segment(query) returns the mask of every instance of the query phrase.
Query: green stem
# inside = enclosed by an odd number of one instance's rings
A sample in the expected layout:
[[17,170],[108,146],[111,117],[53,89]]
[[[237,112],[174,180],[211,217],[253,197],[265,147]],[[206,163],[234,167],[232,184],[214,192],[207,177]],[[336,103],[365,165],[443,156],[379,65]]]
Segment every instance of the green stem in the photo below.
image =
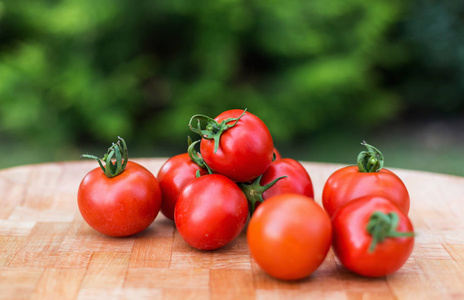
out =
[[[198,140],[194,142],[193,143],[189,135],[188,140],[188,154],[191,160],[199,166],[199,167],[207,169],[208,173],[209,174],[213,174],[213,172],[203,159],[200,153],[195,150],[195,146],[202,140]],[[199,171],[198,169],[197,176],[198,178],[199,176]]]
[[366,227],[367,232],[372,236],[372,241],[369,248],[369,253],[372,253],[377,245],[377,244],[383,242],[387,238],[391,238],[410,237],[414,236],[414,232],[399,232],[396,230],[398,226],[399,221],[399,217],[397,213],[393,212],[386,214],[379,211],[375,211],[371,216],[368,223]]
[[[88,158],[97,160],[100,167],[104,173],[108,178],[112,178],[122,173],[127,165],[128,159],[128,151],[127,146],[124,140],[120,137],[118,137],[118,142],[112,144],[112,145],[102,159],[101,159],[93,155],[84,154],[80,158]],[[113,158],[115,155],[115,162],[113,162]],[[104,163],[103,165],[102,160]]]
[[239,186],[246,196],[249,203],[250,217],[254,212],[258,203],[262,203],[264,200],[262,194],[270,188],[282,178],[287,178],[287,176],[282,176],[277,178],[266,185],[262,186],[260,182],[263,175],[260,175],[255,181],[250,184],[244,183],[240,183]]
[[[192,116],[190,120],[188,125],[190,129],[194,132],[198,134],[203,138],[208,139],[213,139],[215,143],[214,152],[215,154],[219,147],[220,138],[223,132],[235,126],[243,115],[245,115],[247,109],[245,109],[242,114],[237,118],[229,118],[225,119],[220,123],[209,117],[204,115],[198,114]],[[202,122],[207,124],[204,130],[200,127]],[[196,120],[196,128],[191,124]],[[232,124],[228,125],[227,123],[231,122],[236,121]]]
[[364,172],[371,173],[380,171],[383,167],[384,163],[384,157],[382,153],[376,148],[370,145],[364,141],[360,144],[367,147],[367,151],[363,151],[359,153],[357,160],[358,167],[360,172]]

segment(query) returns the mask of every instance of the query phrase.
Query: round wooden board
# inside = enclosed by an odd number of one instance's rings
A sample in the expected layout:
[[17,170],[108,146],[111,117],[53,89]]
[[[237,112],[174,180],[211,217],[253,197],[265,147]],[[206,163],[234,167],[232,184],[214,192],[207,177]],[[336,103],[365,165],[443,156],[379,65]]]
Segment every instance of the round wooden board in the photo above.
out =
[[[411,198],[410,217],[417,233],[414,251],[405,265],[396,273],[385,278],[372,279],[356,276],[342,267],[331,251],[319,269],[303,280],[292,282],[279,281],[265,274],[252,259],[249,253],[244,232],[232,243],[216,251],[198,251],[187,245],[176,231],[173,222],[159,214],[154,223],[144,232],[130,238],[113,238],[102,235],[90,228],[83,220],[78,210],[76,197],[79,184],[84,175],[97,165],[92,161],[80,161],[22,166],[0,171],[0,299],[242,299],[332,299],[448,299],[464,299],[464,196],[464,178],[446,175],[394,169],[408,187]],[[320,204],[323,185],[327,179],[340,165],[303,162],[313,181],[316,201]],[[152,159],[134,159],[156,175],[165,158]]]

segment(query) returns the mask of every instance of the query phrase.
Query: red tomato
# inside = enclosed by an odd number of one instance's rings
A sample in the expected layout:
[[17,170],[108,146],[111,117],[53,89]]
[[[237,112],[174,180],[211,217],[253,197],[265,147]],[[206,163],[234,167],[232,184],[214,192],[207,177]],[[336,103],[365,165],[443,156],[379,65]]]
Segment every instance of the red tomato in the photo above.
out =
[[163,165],[160,169],[157,176],[160,186],[162,194],[161,212],[169,219],[174,220],[174,208],[180,193],[187,183],[196,178],[197,170],[202,175],[207,173],[206,169],[200,167],[191,160],[188,153],[183,153],[170,158]]
[[261,177],[251,184],[240,184],[239,186],[241,187],[248,199],[250,204],[250,213],[252,214],[259,204],[270,197],[286,193],[292,193],[304,195],[311,198],[314,197],[313,187],[311,179],[305,168],[296,160],[288,158],[283,158],[285,159],[274,160]]
[[272,276],[285,280],[292,280],[304,278],[316,270],[324,260],[329,250],[331,242],[331,223],[327,215],[319,205],[309,197],[296,194],[282,194],[268,199],[260,205],[251,218],[248,226],[247,239],[250,251],[253,258],[263,270]]
[[[273,141],[270,133],[264,122],[254,115],[243,110],[236,109],[226,111],[217,116],[213,121],[209,120],[207,128],[211,129],[210,133],[201,132],[202,138],[200,149],[201,155],[208,166],[216,173],[224,175],[237,182],[248,182],[260,176],[269,166],[273,158]],[[223,132],[216,140],[211,138],[218,132]],[[232,126],[221,130],[224,125]],[[208,134],[209,138],[205,138]],[[216,142],[218,138],[220,142]]]
[[354,199],[368,195],[384,197],[394,202],[406,215],[409,212],[410,202],[409,194],[404,184],[400,178],[392,172],[383,168],[384,162],[384,156],[378,149],[364,142],[360,143],[367,148],[367,151],[361,151],[358,156],[357,161],[357,166],[349,166],[338,170],[329,177],[323,189],[322,199],[323,205],[329,215],[332,215],[338,207]]
[[202,250],[211,250],[219,248],[227,244],[237,237],[245,226],[248,214],[248,206],[246,197],[237,185],[231,180],[223,175],[215,174],[209,174],[197,178],[187,184],[180,194],[175,209],[174,219],[178,232],[187,243],[193,247]]
[[[348,269],[356,273],[364,276],[373,277],[385,276],[398,270],[407,260],[413,249],[414,241],[413,237],[403,235],[411,235],[413,231],[413,226],[405,213],[392,202],[384,198],[375,196],[367,196],[352,201],[340,207],[332,217],[333,233],[333,249],[340,262]],[[373,245],[373,235],[368,231],[374,232],[376,231],[386,233],[393,231],[397,235],[401,237],[381,236]],[[371,219],[370,230],[367,226]],[[394,213],[397,217],[396,222],[395,220]],[[374,224],[378,228],[374,229]]]
[[364,172],[359,172],[358,166],[349,166],[338,170],[329,177],[323,189],[322,198],[323,206],[331,217],[337,208],[350,201],[357,198],[370,195],[384,197],[389,199],[395,203],[405,214],[409,214],[410,200],[408,191],[401,179],[391,171],[383,169],[377,172],[368,173]]
[[79,186],[78,195],[78,203],[79,209],[84,219],[91,227],[100,232],[107,235],[116,237],[129,236],[140,232],[147,228],[155,219],[160,209],[161,203],[161,191],[158,182],[151,172],[139,164],[129,161],[123,172],[113,178],[108,178],[100,168],[95,168],[86,175]]
[[279,180],[271,187],[264,192],[263,195],[264,200],[276,195],[287,193],[293,193],[305,195],[311,198],[314,197],[313,187],[311,179],[305,168],[296,160],[288,158],[273,161],[268,169],[264,173],[260,182],[262,186],[270,183],[277,178],[283,176],[287,177]]

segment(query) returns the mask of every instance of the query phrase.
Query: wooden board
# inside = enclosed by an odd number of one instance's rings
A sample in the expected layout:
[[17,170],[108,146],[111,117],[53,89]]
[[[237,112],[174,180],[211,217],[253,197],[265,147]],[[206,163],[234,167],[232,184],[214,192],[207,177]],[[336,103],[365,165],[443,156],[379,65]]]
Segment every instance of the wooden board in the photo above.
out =
[[[394,170],[403,180],[410,191],[411,201],[410,216],[417,232],[415,248],[410,258],[400,271],[386,278],[370,279],[357,276],[344,269],[331,252],[321,267],[306,279],[294,282],[285,282],[274,279],[263,272],[250,257],[244,233],[226,247],[212,252],[198,251],[188,246],[177,233],[172,222],[159,214],[154,223],[143,233],[127,238],[112,238],[104,236],[90,228],[83,220],[78,210],[76,196],[79,183],[85,174],[97,165],[92,161],[83,161],[23,166],[0,171],[0,299],[242,299],[320,299],[324,298],[345,299],[464,299],[464,178],[430,173],[402,170]],[[332,172],[342,166],[329,164],[303,163],[313,180],[316,201],[320,204],[323,185]],[[135,159],[156,175],[165,159]]]

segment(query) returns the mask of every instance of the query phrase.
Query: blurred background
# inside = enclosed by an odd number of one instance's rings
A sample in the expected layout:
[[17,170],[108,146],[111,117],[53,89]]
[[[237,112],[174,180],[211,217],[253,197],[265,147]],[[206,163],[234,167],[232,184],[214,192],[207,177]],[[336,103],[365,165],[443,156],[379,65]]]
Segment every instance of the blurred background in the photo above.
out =
[[32,163],[79,159],[81,153],[90,153],[102,156],[119,135],[126,139],[131,157],[168,157],[186,151],[188,135],[197,138],[186,126],[192,114],[201,113],[214,117],[224,110],[245,107],[268,125],[277,147],[283,155],[301,160],[354,164],[358,153],[365,149],[359,144],[363,139],[382,150],[386,159],[386,167],[415,169],[459,175],[464,174],[464,1],[398,0],[332,0],[288,1],[260,0],[138,0],[0,0],[0,168]]

